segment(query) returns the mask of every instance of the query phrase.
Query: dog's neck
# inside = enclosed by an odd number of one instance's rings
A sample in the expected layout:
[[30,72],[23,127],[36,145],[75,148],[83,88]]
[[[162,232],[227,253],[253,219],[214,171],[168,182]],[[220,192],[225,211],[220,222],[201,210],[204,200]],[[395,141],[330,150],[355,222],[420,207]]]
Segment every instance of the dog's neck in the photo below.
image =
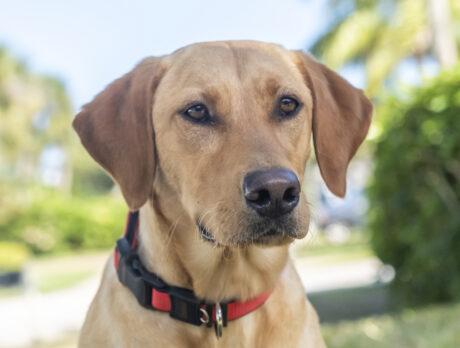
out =
[[243,248],[234,248],[220,247],[204,241],[201,237],[194,222],[182,216],[173,221],[163,214],[160,209],[153,201],[149,201],[140,210],[139,237],[139,254],[145,266],[151,271],[156,273],[168,284],[192,289],[198,297],[210,301],[238,300],[243,301],[261,294],[273,288],[286,264],[288,259],[288,245],[265,248],[257,246],[250,246]]

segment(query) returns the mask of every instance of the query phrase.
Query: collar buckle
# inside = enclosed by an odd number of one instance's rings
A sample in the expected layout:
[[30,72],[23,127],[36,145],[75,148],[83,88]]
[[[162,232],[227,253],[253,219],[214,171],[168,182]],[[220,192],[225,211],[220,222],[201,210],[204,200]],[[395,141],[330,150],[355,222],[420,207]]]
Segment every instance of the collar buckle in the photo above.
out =
[[171,300],[171,304],[170,317],[195,325],[199,326],[203,323],[201,322],[202,316],[201,306],[205,303],[197,298],[192,291],[187,289],[175,287],[171,287],[169,291],[169,295]]
[[134,251],[124,249],[124,243],[119,241],[117,248],[119,252],[119,259],[117,271],[118,277],[120,279],[121,283],[128,287],[135,296],[140,305],[147,306],[150,304],[151,296],[151,288],[145,281],[142,276],[141,270],[132,265],[141,262]]

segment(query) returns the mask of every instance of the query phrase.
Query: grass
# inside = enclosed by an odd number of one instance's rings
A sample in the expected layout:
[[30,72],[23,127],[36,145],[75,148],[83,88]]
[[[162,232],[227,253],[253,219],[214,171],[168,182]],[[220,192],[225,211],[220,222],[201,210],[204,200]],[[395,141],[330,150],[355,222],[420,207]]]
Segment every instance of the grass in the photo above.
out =
[[459,347],[460,337],[460,303],[452,305],[443,305],[431,306],[421,309],[407,309],[397,314],[379,316],[353,321],[346,321],[329,325],[322,325],[322,332],[329,348],[413,348],[454,348]]
[[366,258],[375,257],[370,245],[367,234],[355,230],[348,241],[342,244],[334,244],[327,240],[323,233],[318,233],[308,239],[298,242],[295,246],[295,256],[301,259],[308,260],[308,263],[325,265],[324,264],[338,263]]
[[41,293],[45,293],[61,289],[75,285],[82,281],[96,274],[90,271],[86,271],[84,272],[74,272],[66,274],[67,273],[58,274],[60,273],[53,274],[53,273],[45,275],[38,280],[38,289]]
[[[91,277],[101,274],[104,265],[109,255],[110,251],[74,253],[63,255],[55,255],[36,258],[29,261],[26,268],[27,272],[28,283],[39,291],[43,293],[59,290],[75,285],[82,281]],[[0,288],[0,298],[3,297],[13,296],[21,294],[23,290],[19,287],[14,287],[10,288]]]
[[32,275],[32,280],[40,292],[49,292],[65,288],[76,284],[87,278],[100,274],[107,258],[109,254],[108,250],[100,252],[84,253],[44,257],[31,261],[29,268]]
[[296,257],[307,260],[309,264],[325,265],[368,258],[375,257],[374,253],[372,251],[368,245],[362,244],[364,245],[353,245],[325,247],[323,251],[317,250],[320,248],[309,250],[307,246],[303,252],[302,248],[299,252],[296,252]]
[[7,287],[3,288],[4,287],[0,288],[0,298],[7,297],[16,296],[22,294],[23,290],[19,287]]

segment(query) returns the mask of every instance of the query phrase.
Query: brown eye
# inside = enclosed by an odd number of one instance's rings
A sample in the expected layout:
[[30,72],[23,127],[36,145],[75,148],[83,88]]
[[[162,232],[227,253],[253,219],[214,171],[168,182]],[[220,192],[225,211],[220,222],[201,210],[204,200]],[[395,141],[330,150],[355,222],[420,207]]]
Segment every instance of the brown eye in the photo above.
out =
[[297,109],[299,104],[295,99],[287,97],[285,97],[280,100],[279,108],[281,112],[282,116],[289,116],[293,114]]
[[194,121],[198,121],[202,122],[207,120],[209,117],[209,113],[206,107],[202,104],[198,104],[188,108],[184,113],[185,115]]

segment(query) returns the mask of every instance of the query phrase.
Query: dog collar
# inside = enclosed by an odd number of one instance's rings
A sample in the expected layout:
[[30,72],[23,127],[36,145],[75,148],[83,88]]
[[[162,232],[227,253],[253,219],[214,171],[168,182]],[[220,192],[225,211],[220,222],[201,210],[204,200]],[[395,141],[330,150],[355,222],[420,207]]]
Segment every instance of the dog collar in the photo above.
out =
[[136,251],[138,230],[139,211],[128,213],[125,236],[117,241],[114,256],[114,261],[119,281],[133,293],[141,306],[147,309],[168,312],[172,318],[198,326],[203,325],[210,327],[214,326],[218,338],[222,336],[223,327],[227,326],[228,321],[237,319],[252,312],[265,303],[272,291],[267,292],[243,302],[235,301],[211,303],[196,297],[192,290],[168,285],[156,274],[148,271],[142,263]]

